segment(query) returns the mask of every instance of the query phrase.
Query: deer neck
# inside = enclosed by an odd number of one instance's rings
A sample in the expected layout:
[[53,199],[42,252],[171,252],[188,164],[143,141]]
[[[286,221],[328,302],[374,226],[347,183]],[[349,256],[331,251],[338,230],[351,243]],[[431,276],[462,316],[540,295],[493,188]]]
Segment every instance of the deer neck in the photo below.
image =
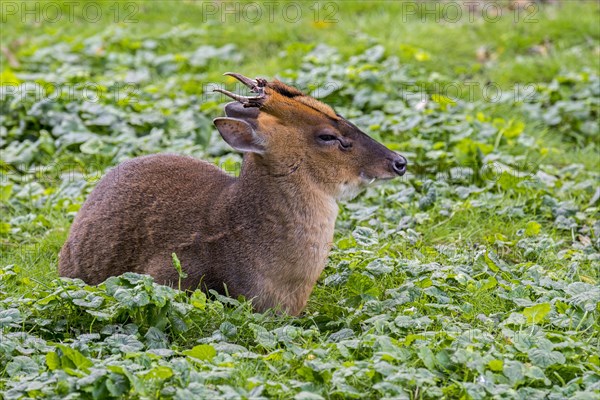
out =
[[252,214],[246,216],[258,226],[268,228],[264,232],[277,233],[279,237],[288,239],[300,245],[314,245],[316,241],[324,240],[324,235],[329,240],[321,244],[327,246],[333,237],[333,231],[338,210],[335,199],[322,191],[303,174],[301,162],[284,166],[275,170],[267,170],[257,162],[256,156],[252,154],[246,156],[238,182],[238,199],[242,209]]
[[267,171],[256,155],[246,155],[240,176],[235,186],[235,204],[229,209],[235,209],[239,220],[248,225],[245,231],[250,233],[247,244],[260,247],[260,253],[244,252],[248,254],[256,254],[253,266],[255,272],[269,282],[265,286],[262,297],[269,298],[264,292],[272,291],[276,297],[287,297],[275,299],[281,304],[285,305],[289,312],[303,307],[317,279],[324,268],[333,239],[334,229],[338,208],[335,199],[315,187],[303,173],[301,163]]

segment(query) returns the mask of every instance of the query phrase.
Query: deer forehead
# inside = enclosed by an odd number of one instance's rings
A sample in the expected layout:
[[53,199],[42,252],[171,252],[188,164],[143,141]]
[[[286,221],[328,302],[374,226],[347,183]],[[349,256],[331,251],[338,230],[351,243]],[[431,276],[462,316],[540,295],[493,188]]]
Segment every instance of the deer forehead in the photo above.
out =
[[277,80],[276,80],[267,84],[267,94],[269,95],[269,99],[265,105],[267,108],[271,107],[275,109],[282,107],[299,107],[304,112],[316,112],[334,120],[340,119],[332,107],[310,96],[306,95],[295,88],[288,86]]

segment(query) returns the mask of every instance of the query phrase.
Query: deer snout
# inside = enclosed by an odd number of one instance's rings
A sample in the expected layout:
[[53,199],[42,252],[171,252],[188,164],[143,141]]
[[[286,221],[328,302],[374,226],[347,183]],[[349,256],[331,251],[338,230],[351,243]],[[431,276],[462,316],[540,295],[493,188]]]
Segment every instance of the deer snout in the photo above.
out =
[[393,172],[400,176],[404,175],[406,171],[407,166],[407,162],[406,158],[399,154],[395,154],[390,160],[390,166]]

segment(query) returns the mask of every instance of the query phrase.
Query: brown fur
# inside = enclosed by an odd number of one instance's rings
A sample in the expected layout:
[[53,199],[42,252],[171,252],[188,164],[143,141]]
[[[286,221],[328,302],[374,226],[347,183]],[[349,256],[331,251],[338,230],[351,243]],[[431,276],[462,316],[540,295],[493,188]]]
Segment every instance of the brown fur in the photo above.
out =
[[[267,99],[260,109],[246,109],[235,103],[228,104],[226,111],[228,116],[252,126],[266,151],[246,153],[239,178],[231,177],[209,163],[185,156],[163,154],[140,157],[124,162],[109,172],[99,183],[80,210],[60,254],[59,271],[62,276],[81,278],[88,283],[97,284],[109,277],[130,271],[152,275],[158,282],[177,286],[178,274],[171,262],[171,253],[177,254],[188,277],[182,280],[182,289],[193,289],[197,287],[224,292],[224,284],[231,296],[246,295],[259,311],[275,306],[295,316],[303,309],[315,283],[324,267],[333,237],[337,208],[336,200],[353,196],[369,181],[376,178],[390,179],[398,174],[390,166],[390,162],[402,158],[363,133],[324,104],[276,80],[268,84],[266,92]],[[317,139],[322,132],[338,135],[341,144],[324,144]]]

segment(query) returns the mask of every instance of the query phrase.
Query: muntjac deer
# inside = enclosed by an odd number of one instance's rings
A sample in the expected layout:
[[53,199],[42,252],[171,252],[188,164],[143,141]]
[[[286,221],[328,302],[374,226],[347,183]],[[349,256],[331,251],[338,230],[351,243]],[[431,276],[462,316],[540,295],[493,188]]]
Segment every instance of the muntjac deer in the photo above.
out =
[[172,263],[172,253],[176,253],[187,276],[181,282],[182,289],[211,289],[234,296],[245,295],[260,312],[272,307],[296,316],[301,312],[325,264],[333,237],[338,208],[336,201],[354,197],[368,184],[377,179],[390,179],[405,173],[407,162],[405,158],[372,139],[325,104],[277,80],[251,79],[238,74],[227,73],[250,88],[257,96],[245,97],[220,89],[215,90],[237,100],[224,106],[227,117],[214,119],[214,123],[225,141],[244,156],[239,177],[229,176],[212,164],[188,156],[157,154],[131,159],[112,169],[96,186],[76,216],[67,241],[60,252],[59,275],[81,279],[90,284],[97,284],[112,276],[130,271],[152,275],[159,284],[178,285],[179,275]]

